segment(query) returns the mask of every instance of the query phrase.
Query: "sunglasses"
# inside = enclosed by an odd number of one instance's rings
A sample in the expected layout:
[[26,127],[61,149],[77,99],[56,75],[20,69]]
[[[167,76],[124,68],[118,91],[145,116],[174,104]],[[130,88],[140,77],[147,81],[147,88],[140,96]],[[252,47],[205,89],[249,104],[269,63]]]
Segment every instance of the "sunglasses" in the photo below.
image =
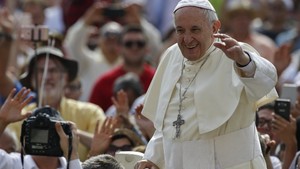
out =
[[123,42],[123,46],[125,46],[127,48],[133,48],[131,47],[135,46],[139,48],[141,48],[145,47],[146,43],[145,41],[141,40],[137,40],[135,41],[127,41]]
[[124,145],[120,147],[112,145],[110,145],[108,149],[109,152],[126,151],[131,151],[133,147],[132,145]]

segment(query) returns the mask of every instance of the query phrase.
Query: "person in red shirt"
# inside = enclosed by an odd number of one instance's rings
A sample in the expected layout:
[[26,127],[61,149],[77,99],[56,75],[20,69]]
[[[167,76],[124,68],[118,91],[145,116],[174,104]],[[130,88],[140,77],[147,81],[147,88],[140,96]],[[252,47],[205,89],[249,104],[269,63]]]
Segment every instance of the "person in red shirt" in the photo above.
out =
[[121,50],[121,55],[123,58],[123,64],[105,73],[101,76],[99,78],[96,82],[93,88],[89,101],[98,105],[105,111],[106,111],[108,107],[112,105],[111,99],[113,95],[113,85],[115,80],[119,77],[129,72],[132,72],[138,75],[141,83],[145,92],[146,92],[150,84],[155,72],[154,68],[145,62],[145,58],[148,53],[147,43],[147,39],[145,34],[141,26],[137,25],[127,25],[122,32],[122,35],[120,40],[122,45]]

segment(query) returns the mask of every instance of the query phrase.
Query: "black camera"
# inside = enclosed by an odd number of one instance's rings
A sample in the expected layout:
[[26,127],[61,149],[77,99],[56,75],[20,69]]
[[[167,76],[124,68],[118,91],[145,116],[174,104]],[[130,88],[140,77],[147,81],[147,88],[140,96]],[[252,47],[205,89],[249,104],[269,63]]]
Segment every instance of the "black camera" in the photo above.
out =
[[109,6],[105,8],[104,7],[103,15],[112,20],[117,20],[125,16],[126,12],[124,8],[120,6],[116,5],[111,5]]
[[44,108],[39,108],[34,111],[31,116],[24,121],[22,125],[22,131],[20,140],[22,145],[24,148],[25,154],[35,155],[60,157],[63,156],[63,152],[60,146],[60,138],[56,130],[55,125],[57,121],[61,124],[64,131],[70,137],[72,137],[72,132],[68,123],[64,122],[60,115],[60,113],[54,109],[50,107],[42,107]]

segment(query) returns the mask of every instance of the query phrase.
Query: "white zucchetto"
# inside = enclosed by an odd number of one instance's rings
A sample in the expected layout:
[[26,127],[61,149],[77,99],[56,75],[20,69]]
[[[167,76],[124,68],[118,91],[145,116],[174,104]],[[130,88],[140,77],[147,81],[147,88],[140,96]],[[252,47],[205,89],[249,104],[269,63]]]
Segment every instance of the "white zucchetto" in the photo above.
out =
[[180,1],[179,1],[173,12],[174,13],[180,8],[184,7],[188,7],[188,6],[192,7],[196,7],[210,10],[216,12],[214,8],[211,3],[207,0],[182,0]]

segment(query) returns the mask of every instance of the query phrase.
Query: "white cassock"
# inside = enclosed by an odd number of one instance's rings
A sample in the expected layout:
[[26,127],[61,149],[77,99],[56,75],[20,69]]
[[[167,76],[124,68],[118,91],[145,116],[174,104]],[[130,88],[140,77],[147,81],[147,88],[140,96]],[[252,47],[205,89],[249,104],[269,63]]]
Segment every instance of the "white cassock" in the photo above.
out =
[[185,67],[181,78],[182,61],[183,57],[177,44],[170,47],[165,53],[162,59],[146,95],[143,112],[146,117],[153,121],[156,131],[148,145],[144,157],[158,165],[162,169],[262,169],[266,168],[265,162],[262,155],[257,132],[254,124],[255,114],[257,107],[272,101],[278,97],[277,93],[274,87],[277,81],[277,76],[275,67],[268,61],[260,56],[251,46],[241,43],[242,48],[248,53],[252,60],[254,75],[246,78],[243,74],[236,66],[234,62],[230,59],[219,49],[212,45],[205,54],[212,52],[187,91],[186,98],[182,103],[182,109],[181,114],[185,122],[181,127],[181,133],[180,138],[174,139],[176,130],[172,123],[177,119],[179,104],[179,96],[180,82],[182,86],[182,92],[190,82],[199,68],[203,61],[184,61]]

